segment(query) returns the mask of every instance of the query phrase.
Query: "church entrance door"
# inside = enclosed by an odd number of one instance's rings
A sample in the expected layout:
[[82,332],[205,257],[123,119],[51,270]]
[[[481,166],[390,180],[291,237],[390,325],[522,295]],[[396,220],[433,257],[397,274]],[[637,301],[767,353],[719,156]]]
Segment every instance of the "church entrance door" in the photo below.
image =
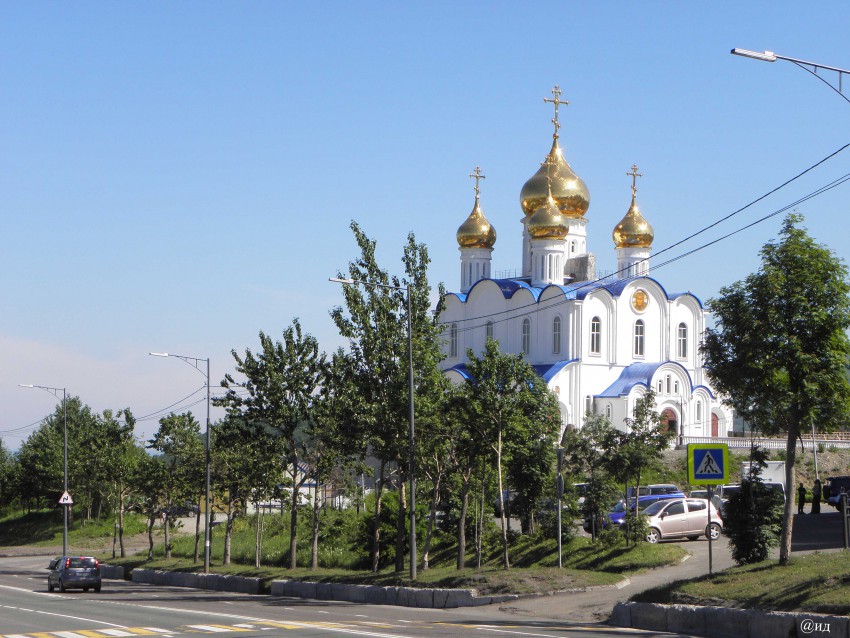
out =
[[711,418],[711,437],[719,437],[719,419],[716,413],[712,413]]

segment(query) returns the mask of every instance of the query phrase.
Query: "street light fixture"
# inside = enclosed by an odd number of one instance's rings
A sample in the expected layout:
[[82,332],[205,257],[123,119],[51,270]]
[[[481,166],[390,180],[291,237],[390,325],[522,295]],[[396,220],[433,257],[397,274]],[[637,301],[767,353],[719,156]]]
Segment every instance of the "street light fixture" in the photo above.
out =
[[415,439],[414,416],[414,376],[412,350],[413,346],[412,333],[412,315],[411,286],[397,286],[353,279],[336,277],[328,279],[329,281],[345,285],[356,285],[371,286],[406,292],[407,316],[409,399],[409,476],[410,510],[409,514],[410,522],[410,579],[414,582],[417,578],[417,555],[415,517],[415,496],[414,459]]
[[[67,413],[66,388],[57,388],[45,386],[29,384],[19,384],[20,387],[42,389],[52,394],[58,399],[58,393],[61,389],[62,394],[63,416],[63,469],[64,479],[63,496],[68,493],[68,448],[67,425]],[[63,556],[67,555],[68,519],[68,508],[71,504],[63,502]]]
[[[771,51],[757,52],[739,48],[732,48],[731,54],[761,61],[774,62],[777,60],[784,60],[792,63],[813,75],[826,84],[846,101],[850,102],[850,99],[843,92],[843,77],[845,74],[850,75],[850,70],[843,69],[789,57],[779,55]],[[818,70],[830,71],[838,74],[838,83],[837,87],[818,74]]]
[[[150,356],[165,357],[174,357],[182,360],[193,367],[205,377],[206,381],[206,423],[205,446],[205,497],[204,552],[204,573],[209,573],[211,545],[210,534],[211,519],[210,468],[211,463],[210,448],[210,358],[205,359],[169,353],[162,353],[150,352]],[[206,362],[206,373],[200,366]]]

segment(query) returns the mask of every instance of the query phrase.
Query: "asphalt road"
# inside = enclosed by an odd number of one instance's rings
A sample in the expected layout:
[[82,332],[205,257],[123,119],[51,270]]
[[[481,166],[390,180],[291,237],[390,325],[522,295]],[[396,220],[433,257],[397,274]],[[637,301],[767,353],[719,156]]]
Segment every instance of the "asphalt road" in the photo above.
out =
[[306,637],[342,635],[381,638],[413,638],[439,636],[513,636],[574,638],[591,637],[653,636],[658,634],[539,617],[523,618],[491,606],[453,610],[439,610],[302,600],[265,596],[254,596],[135,584],[123,581],[104,581],[102,593],[74,591],[50,594],[46,590],[46,557],[0,558],[0,638],[102,638],[146,635],[166,637],[235,634],[249,638],[256,636]]

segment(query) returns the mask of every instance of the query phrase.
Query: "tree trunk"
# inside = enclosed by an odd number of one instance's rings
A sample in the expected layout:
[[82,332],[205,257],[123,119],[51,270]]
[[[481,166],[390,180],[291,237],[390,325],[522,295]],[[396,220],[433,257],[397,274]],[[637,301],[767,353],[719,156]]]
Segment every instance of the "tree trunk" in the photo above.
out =
[[470,485],[470,477],[465,475],[462,480],[461,504],[458,524],[457,539],[458,544],[456,568],[459,570],[465,569],[465,556],[466,536],[465,532],[468,504],[468,497]]
[[170,519],[166,511],[166,513],[163,519],[163,524],[165,551],[165,559],[171,559],[172,557],[171,552],[170,533],[169,527]]
[[433,530],[436,523],[436,514],[440,496],[440,478],[438,473],[438,475],[433,488],[429,517],[422,557],[422,570],[426,572],[429,568],[429,555]]
[[503,566],[505,570],[510,569],[510,564],[508,550],[508,542],[506,510],[503,488],[502,461],[502,432],[500,428],[498,435],[497,446],[497,462],[498,482],[499,498],[501,513],[501,524],[503,555]]
[[396,524],[395,563],[395,571],[399,573],[404,571],[405,555],[405,535],[406,527],[405,523],[406,515],[406,498],[405,483],[402,479],[402,475],[399,471],[399,504]]
[[261,526],[262,522],[261,518],[262,514],[261,507],[259,507],[259,503],[255,501],[256,519],[255,548],[255,568],[259,569],[261,565]]
[[297,463],[294,463],[292,473],[293,482],[291,503],[290,504],[290,555],[289,568],[294,570],[297,566],[297,520],[298,514],[297,510],[298,500],[297,467]]
[[226,517],[225,540],[224,538],[223,563],[225,565],[229,565],[231,561],[231,546],[233,526],[236,514],[236,509],[234,506],[234,501],[230,500],[228,503],[228,509]]
[[117,539],[118,523],[117,518],[118,514],[115,511],[114,518],[113,534],[112,547],[112,559],[116,558],[116,549]]
[[311,553],[311,569],[316,570],[318,569],[318,548],[319,526],[319,513],[318,490],[318,481],[316,481],[317,487],[314,496],[312,519],[312,530]]
[[126,556],[126,552],[124,542],[124,512],[125,496],[122,490],[119,496],[118,519],[118,535],[120,551],[120,557],[123,558]]
[[149,544],[148,555],[147,560],[153,560],[153,551],[154,545],[153,530],[155,523],[156,518],[155,514],[151,514],[148,519],[148,524],[147,529]]
[[383,487],[385,476],[385,462],[381,460],[378,480],[375,487],[376,499],[374,522],[372,537],[372,572],[377,573],[379,569],[380,555],[380,536],[381,514]]
[[790,489],[786,489],[786,496],[780,541],[779,565],[788,565],[791,556],[792,536],[794,513],[794,498],[795,472],[794,468],[796,453],[796,446],[799,433],[799,421],[796,417],[792,417],[788,430],[786,445],[785,480]]

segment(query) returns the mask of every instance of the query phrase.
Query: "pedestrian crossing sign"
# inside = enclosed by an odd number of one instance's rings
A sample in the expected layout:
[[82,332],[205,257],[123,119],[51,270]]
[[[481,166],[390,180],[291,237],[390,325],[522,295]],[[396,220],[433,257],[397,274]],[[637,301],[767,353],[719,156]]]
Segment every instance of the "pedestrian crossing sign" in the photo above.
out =
[[689,483],[693,485],[697,484],[710,485],[723,484],[729,481],[729,459],[728,446],[724,444],[688,444],[688,463]]

